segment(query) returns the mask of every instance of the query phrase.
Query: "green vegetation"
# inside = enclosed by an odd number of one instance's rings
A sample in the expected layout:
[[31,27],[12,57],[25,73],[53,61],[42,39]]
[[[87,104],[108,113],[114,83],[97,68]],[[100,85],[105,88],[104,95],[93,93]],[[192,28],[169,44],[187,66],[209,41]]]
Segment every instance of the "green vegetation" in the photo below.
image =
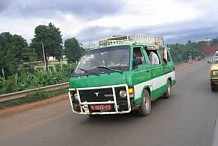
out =
[[35,35],[30,45],[30,48],[34,49],[38,56],[42,61],[45,61],[45,65],[47,68],[48,64],[48,59],[51,55],[52,56],[59,60],[59,61],[64,58],[62,58],[63,54],[62,42],[61,33],[59,29],[60,28],[57,28],[51,23],[50,22],[48,26],[44,25],[40,25],[35,28]]
[[33,88],[56,84],[66,82],[69,80],[71,74],[71,70],[74,68],[75,64],[61,64],[59,65],[54,65],[48,68],[47,70],[43,69],[38,69],[34,70],[34,69],[25,70],[21,70],[17,73],[15,75],[11,76],[6,79],[3,75],[3,77],[0,77],[0,94],[10,93],[11,92],[20,91]]
[[25,103],[29,103],[41,100],[46,99],[59,95],[66,93],[67,93],[67,89],[66,88],[64,89],[60,89],[52,91],[41,91],[35,92],[31,94],[28,94],[27,96],[20,98],[7,101],[3,102],[0,102],[0,109],[2,109],[13,106],[20,105]]
[[[17,68],[18,68],[20,63],[23,58],[23,51],[25,47],[26,49],[28,45],[27,44],[26,40],[23,39],[22,36],[16,35],[12,35],[8,32],[5,32],[0,34],[0,67],[1,71],[0,72],[0,76],[4,76],[3,75],[7,78],[7,77],[12,75],[17,72]],[[2,69],[4,70],[2,73]]]
[[[167,45],[170,49],[172,57],[175,63],[179,63],[186,62],[188,61],[188,57],[191,55],[193,60],[197,57],[201,57],[201,59],[207,56],[211,55],[211,53],[209,52],[205,52],[201,49],[206,46],[218,45],[218,39],[212,39],[212,41],[207,41],[191,42],[190,40],[185,44],[169,44]],[[218,50],[218,47],[217,48]]]
[[64,47],[65,45],[65,52],[67,59],[68,63],[77,61],[80,57],[83,52],[83,49],[79,47],[79,45],[78,41],[74,38],[70,38],[70,39],[65,40]]
[[[71,70],[75,67],[75,62],[80,56],[82,52],[82,47],[80,47],[78,42],[75,38],[69,39],[72,44],[67,45],[67,52],[63,47],[62,40],[61,31],[51,23],[47,25],[40,25],[35,28],[35,34],[30,44],[21,36],[17,35],[13,35],[8,32],[4,32],[0,34],[0,94],[2,94],[34,88],[39,87],[60,83],[68,81],[71,75]],[[54,63],[49,61],[49,57],[54,57],[57,61]],[[65,55],[69,63],[67,64],[62,64]],[[66,51],[66,53],[70,52],[70,55],[64,54]]]

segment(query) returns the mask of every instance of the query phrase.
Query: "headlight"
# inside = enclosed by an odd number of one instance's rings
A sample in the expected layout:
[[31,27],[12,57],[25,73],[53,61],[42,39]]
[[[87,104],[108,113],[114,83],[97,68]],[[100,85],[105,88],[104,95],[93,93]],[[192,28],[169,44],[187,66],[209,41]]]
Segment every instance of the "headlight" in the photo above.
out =
[[127,96],[127,92],[124,90],[120,90],[119,95],[122,99],[123,98]]
[[218,76],[218,71],[212,71],[212,75],[214,76]]

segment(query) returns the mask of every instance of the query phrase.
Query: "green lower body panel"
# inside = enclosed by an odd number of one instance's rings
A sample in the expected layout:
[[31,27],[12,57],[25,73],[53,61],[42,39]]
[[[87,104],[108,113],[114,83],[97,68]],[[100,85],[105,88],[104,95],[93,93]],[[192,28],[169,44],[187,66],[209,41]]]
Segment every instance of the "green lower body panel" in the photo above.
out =
[[[151,100],[153,101],[157,99],[163,95],[167,90],[167,85],[166,85],[162,86],[162,87],[152,91],[151,94]],[[141,103],[142,96],[138,98],[135,99],[137,100],[134,100],[135,105],[140,105]]]

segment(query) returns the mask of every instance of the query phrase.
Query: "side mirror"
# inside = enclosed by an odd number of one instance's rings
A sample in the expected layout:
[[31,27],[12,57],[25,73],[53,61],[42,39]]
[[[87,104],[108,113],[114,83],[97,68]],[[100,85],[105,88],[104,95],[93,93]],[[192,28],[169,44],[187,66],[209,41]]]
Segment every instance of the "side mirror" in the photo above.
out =
[[138,57],[133,60],[133,64],[134,66],[138,66],[138,65],[142,64],[142,61],[140,57]]
[[71,76],[73,74],[74,70],[75,69],[71,69]]

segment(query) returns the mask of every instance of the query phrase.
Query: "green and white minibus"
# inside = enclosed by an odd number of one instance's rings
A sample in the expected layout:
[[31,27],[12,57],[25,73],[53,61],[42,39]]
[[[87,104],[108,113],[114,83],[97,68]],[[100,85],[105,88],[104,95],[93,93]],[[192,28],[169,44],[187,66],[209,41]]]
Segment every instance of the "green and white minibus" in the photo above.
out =
[[[140,116],[147,116],[151,111],[151,102],[161,97],[169,98],[171,95],[171,90],[176,81],[175,78],[175,68],[169,49],[163,45],[163,38],[160,37],[137,34],[138,35],[121,35],[108,38],[99,41],[99,47],[96,49],[89,50],[84,53],[78,62],[77,66],[74,70],[69,82],[69,98],[72,109],[73,112],[77,114],[95,115],[108,114],[120,114],[129,113],[134,110]],[[157,60],[154,64],[152,60]],[[151,58],[152,56],[157,58]]]

